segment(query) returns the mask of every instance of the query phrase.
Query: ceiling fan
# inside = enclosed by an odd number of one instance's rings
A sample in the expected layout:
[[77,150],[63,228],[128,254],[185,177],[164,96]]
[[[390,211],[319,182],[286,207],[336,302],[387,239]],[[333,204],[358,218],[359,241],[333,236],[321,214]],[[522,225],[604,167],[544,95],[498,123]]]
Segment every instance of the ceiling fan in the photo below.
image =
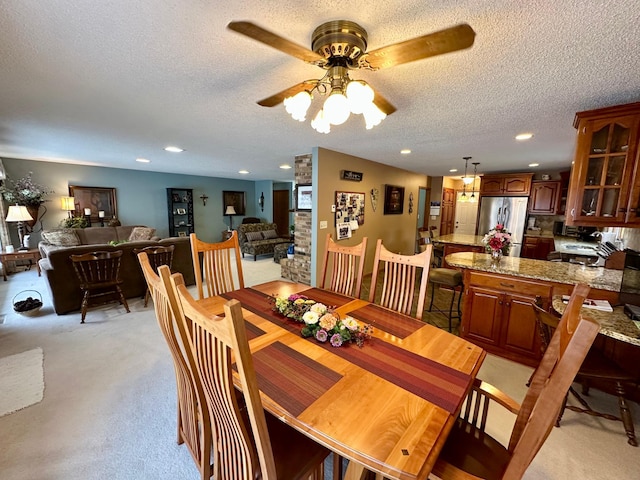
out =
[[476,32],[466,23],[367,52],[367,31],[355,22],[344,20],[337,20],[321,24],[313,32],[310,50],[248,21],[235,21],[228,24],[228,28],[325,70],[325,75],[320,79],[306,80],[257,102],[261,106],[272,107],[284,102],[288,112],[297,120],[304,121],[314,91],[328,96],[323,108],[312,122],[312,126],[323,133],[329,133],[329,124],[338,125],[346,121],[350,113],[363,113],[368,129],[379,123],[385,116],[397,111],[393,105],[363,81],[349,79],[349,70],[366,69],[373,71],[472,47]]

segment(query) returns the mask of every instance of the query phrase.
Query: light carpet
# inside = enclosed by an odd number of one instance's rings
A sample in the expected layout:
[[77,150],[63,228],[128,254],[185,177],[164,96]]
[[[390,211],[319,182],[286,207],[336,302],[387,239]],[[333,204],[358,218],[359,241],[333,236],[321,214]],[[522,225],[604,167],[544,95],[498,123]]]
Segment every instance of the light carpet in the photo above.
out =
[[13,413],[42,401],[44,394],[44,383],[43,352],[41,348],[36,348],[21,353],[8,356],[0,359],[0,417]]

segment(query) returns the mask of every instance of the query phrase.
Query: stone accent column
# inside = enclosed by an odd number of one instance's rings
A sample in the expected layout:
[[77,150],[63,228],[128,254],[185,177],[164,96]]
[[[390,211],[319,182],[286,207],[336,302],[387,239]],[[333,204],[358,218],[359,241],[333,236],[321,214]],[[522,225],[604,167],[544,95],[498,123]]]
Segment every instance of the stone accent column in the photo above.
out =
[[[311,242],[312,212],[305,211],[303,212],[295,212],[294,216],[295,232],[295,239],[294,243],[295,247],[294,259],[287,262],[281,273],[282,277],[287,278],[293,281],[309,285],[311,284]],[[312,154],[295,156],[295,180],[296,184],[311,184],[312,180]]]

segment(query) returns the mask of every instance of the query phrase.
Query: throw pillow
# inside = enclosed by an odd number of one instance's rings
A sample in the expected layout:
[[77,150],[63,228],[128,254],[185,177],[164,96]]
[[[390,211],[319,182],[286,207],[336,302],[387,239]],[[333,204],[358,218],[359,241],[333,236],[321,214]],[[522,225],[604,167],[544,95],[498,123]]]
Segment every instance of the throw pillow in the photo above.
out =
[[70,228],[65,229],[45,231],[44,230],[41,234],[44,239],[49,243],[55,246],[77,246],[81,244],[79,239],[74,229]]
[[278,238],[278,236],[275,230],[267,230],[262,232],[264,239],[273,239]]
[[263,236],[261,231],[257,231],[259,232],[246,232],[247,241],[255,241],[262,240]]
[[137,241],[150,240],[155,232],[155,228],[143,227],[134,227],[131,232],[130,237],[129,235],[128,241]]

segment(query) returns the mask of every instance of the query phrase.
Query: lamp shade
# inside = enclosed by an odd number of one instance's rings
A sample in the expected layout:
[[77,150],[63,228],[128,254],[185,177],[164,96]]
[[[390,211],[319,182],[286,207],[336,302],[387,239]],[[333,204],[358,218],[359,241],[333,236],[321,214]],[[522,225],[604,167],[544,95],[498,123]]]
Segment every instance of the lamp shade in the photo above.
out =
[[75,209],[75,201],[74,197],[64,196],[62,197],[61,198],[61,209],[65,211],[74,211]]
[[236,215],[236,212],[234,206],[230,205],[229,204],[226,208],[225,215]]
[[32,221],[33,219],[27,210],[26,206],[13,205],[9,206],[8,213],[6,219],[7,222],[17,222]]

